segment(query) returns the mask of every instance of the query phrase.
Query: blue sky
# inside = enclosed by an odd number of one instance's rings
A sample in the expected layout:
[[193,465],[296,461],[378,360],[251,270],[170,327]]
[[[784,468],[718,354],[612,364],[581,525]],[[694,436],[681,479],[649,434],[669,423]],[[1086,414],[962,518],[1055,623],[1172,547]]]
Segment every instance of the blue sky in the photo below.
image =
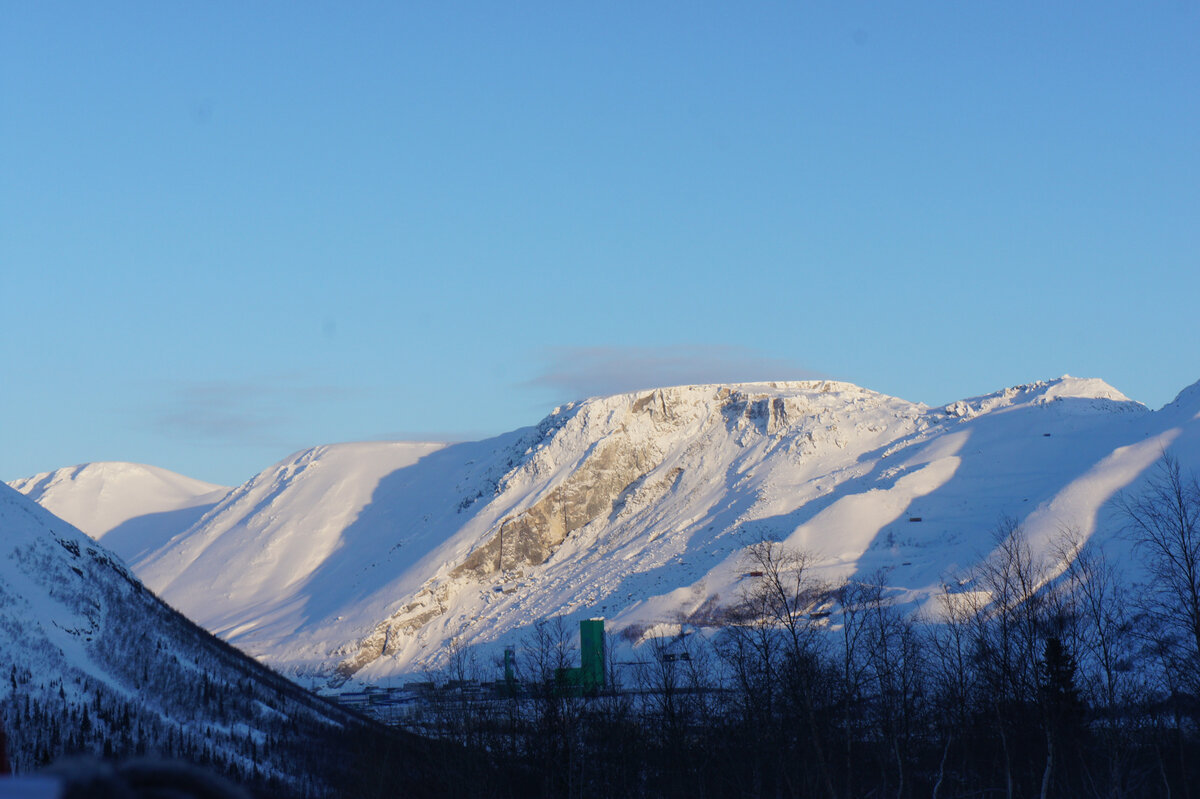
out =
[[1200,46],[1200,7],[1193,3],[435,3],[8,3],[0,32],[0,329],[6,358],[0,381],[0,479],[93,460],[134,460],[231,485],[308,444],[379,438],[473,438],[533,423],[559,402],[579,396],[681,382],[832,377],[931,405],[1065,373],[1099,377],[1155,408],[1200,377]]

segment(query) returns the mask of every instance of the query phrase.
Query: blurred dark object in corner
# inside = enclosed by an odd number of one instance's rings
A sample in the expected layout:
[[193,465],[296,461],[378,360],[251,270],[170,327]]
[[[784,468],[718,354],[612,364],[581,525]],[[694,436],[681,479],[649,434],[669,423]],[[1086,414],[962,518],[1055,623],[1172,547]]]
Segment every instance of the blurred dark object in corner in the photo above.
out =
[[235,785],[202,769],[185,763],[147,758],[111,763],[85,757],[65,759],[27,777],[0,777],[0,799],[138,799],[249,799],[249,794]]

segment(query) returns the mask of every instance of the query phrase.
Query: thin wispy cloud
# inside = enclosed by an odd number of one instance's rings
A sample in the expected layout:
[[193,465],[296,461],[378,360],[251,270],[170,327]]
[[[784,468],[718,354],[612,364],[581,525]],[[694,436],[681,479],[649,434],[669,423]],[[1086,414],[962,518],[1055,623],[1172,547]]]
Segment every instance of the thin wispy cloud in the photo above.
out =
[[495,434],[494,431],[476,430],[466,430],[410,429],[386,431],[369,435],[366,440],[377,441],[397,441],[453,444],[481,440]]
[[733,346],[673,346],[669,347],[592,347],[554,348],[546,352],[544,371],[524,385],[551,391],[557,399],[567,400],[629,392],[650,388],[676,385],[818,379],[826,376],[806,368],[794,361],[767,356],[748,348]]
[[341,400],[355,393],[340,387],[313,384],[293,376],[278,376],[249,381],[241,380],[176,381],[164,387],[162,399],[150,409],[149,418],[154,427],[164,435],[222,444],[277,447],[288,444],[284,432],[299,420],[303,410],[316,404]]

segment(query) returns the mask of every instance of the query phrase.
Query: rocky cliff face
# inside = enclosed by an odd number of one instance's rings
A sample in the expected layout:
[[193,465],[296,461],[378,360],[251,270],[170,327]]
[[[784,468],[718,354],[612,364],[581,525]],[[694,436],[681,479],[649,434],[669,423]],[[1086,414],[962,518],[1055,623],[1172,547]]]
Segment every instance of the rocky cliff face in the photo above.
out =
[[[338,673],[348,677],[381,658],[403,658],[424,629],[447,616],[465,596],[491,592],[506,598],[565,568],[555,561],[567,540],[594,553],[624,551],[621,563],[606,568],[609,586],[615,573],[649,570],[652,562],[638,557],[643,548],[661,549],[672,540],[683,550],[700,529],[698,500],[711,499],[725,489],[732,469],[742,486],[759,485],[768,475],[753,476],[750,464],[776,458],[793,465],[829,451],[862,454],[857,444],[872,444],[880,436],[902,437],[927,424],[921,407],[841,383],[820,381],[739,386],[697,386],[663,389],[590,401],[558,410],[539,441],[522,454],[523,461],[502,479],[475,536],[405,604],[376,626],[338,666]],[[667,499],[694,518],[688,523],[673,522],[672,536],[655,544],[663,533],[662,503]],[[598,585],[590,593],[600,598],[608,589]],[[718,543],[718,551],[726,551],[733,542]]]

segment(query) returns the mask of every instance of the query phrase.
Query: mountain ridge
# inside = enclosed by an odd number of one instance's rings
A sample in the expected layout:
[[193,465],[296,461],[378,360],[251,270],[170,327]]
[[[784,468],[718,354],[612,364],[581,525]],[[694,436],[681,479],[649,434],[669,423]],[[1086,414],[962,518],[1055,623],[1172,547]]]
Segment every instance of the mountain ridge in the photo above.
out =
[[1196,425],[1183,406],[1200,404],[1200,391],[1185,389],[1171,406],[1152,412],[1101,380],[1062,376],[933,408],[835,380],[666,387],[566,403],[534,425],[482,441],[442,445],[374,442],[311,448],[284,459],[228,494],[204,516],[134,564],[146,583],[224,638],[296,676],[367,680],[429,668],[442,661],[449,639],[490,647],[513,642],[537,619],[552,615],[606,614],[614,628],[652,624],[726,602],[736,593],[746,545],[763,537],[815,552],[830,577],[889,568],[899,591],[918,605],[938,589],[945,572],[975,562],[996,519],[1009,514],[1029,526],[1041,546],[1061,524],[1072,523],[1090,535],[1107,526],[1104,505],[1113,492],[1133,483],[1163,450],[1195,453]]

